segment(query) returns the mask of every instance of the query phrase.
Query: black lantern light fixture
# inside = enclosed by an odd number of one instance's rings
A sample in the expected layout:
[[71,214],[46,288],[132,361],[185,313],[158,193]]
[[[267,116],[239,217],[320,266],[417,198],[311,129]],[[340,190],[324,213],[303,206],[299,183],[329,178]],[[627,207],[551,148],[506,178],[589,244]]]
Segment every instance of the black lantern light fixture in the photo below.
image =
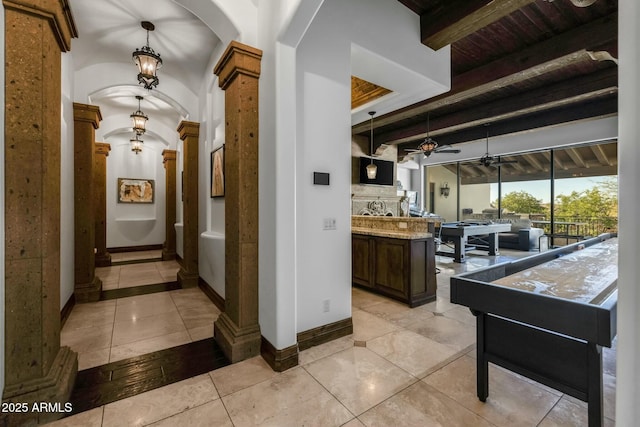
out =
[[138,110],[131,114],[130,116],[133,122],[133,131],[138,135],[143,135],[146,131],[146,123],[148,119],[148,116],[144,114],[141,110],[140,103],[143,98],[142,96],[135,96],[138,101]]
[[370,164],[366,166],[367,178],[371,180],[376,178],[377,172],[377,166],[374,164],[373,159],[374,152],[373,151],[374,146],[373,135],[373,117],[376,112],[374,111],[367,112],[370,116],[370,153],[371,157]]
[[445,182],[441,185],[440,190],[441,197],[442,196],[446,198],[449,196],[450,192],[450,188],[447,182]]
[[130,139],[131,149],[136,155],[140,153],[142,151],[143,145],[143,141],[139,139],[139,135],[138,134],[134,134],[134,138]]
[[139,73],[137,77],[140,84],[144,85],[145,89],[149,90],[157,86],[159,82],[156,72],[162,65],[162,60],[159,53],[156,53],[149,45],[149,32],[154,31],[155,27],[150,21],[141,21],[141,27],[147,31],[146,45],[141,48],[134,51],[132,55],[135,64],[137,65]]

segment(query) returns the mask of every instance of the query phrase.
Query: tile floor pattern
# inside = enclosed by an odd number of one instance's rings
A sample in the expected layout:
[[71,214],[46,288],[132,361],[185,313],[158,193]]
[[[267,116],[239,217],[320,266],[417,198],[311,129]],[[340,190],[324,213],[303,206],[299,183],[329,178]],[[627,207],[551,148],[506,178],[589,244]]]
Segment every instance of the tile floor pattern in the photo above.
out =
[[[55,422],[52,426],[293,426],[541,426],[583,426],[587,424],[587,404],[496,366],[490,365],[490,396],[485,404],[477,400],[475,386],[475,322],[468,310],[449,302],[449,277],[453,274],[478,268],[495,261],[495,257],[469,257],[467,264],[454,264],[450,259],[438,257],[438,300],[414,309],[354,287],[352,295],[354,334],[301,352],[298,366],[282,373],[273,372],[261,358],[257,357],[186,380],[119,401]],[[154,346],[145,344],[130,350],[137,343],[154,341],[146,335],[158,324],[163,335],[183,334],[177,341],[188,339],[192,331],[202,327],[209,329],[217,313],[202,300],[198,288],[144,296],[152,299],[128,299],[96,303],[96,310],[76,306],[77,319],[70,319],[72,327],[63,329],[64,341],[73,345],[74,325],[93,325],[91,336],[105,348],[110,348],[109,357],[127,357],[133,352]],[[615,347],[604,351],[605,426],[614,426],[615,386]],[[146,325],[146,318],[154,319],[147,327],[132,326],[134,318]],[[179,317],[183,324],[174,332],[170,325],[178,324]],[[88,345],[81,349],[96,348]]]

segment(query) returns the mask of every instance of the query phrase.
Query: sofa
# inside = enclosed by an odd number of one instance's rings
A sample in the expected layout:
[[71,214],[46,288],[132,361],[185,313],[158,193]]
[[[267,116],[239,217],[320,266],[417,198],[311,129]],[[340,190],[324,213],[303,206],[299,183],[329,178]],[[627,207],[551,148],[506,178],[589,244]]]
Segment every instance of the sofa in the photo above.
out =
[[539,250],[540,237],[544,235],[544,229],[533,227],[530,219],[512,218],[501,218],[499,219],[493,219],[492,222],[497,223],[510,223],[512,227],[510,232],[503,232],[498,234],[499,244],[499,248],[513,249],[525,251],[535,250]]

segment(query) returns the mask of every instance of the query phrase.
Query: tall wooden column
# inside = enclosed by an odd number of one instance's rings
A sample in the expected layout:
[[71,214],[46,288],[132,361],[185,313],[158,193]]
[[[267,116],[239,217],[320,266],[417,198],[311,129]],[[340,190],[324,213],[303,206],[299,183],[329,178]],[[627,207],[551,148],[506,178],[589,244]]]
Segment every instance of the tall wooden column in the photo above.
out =
[[232,363],[260,354],[261,335],[258,320],[258,130],[258,92],[262,51],[233,41],[228,47],[214,70],[225,93],[225,242],[225,310],[214,323],[214,337]]
[[177,130],[183,143],[183,185],[184,189],[183,212],[183,262],[177,278],[180,285],[184,288],[197,286],[199,277],[198,266],[198,247],[199,241],[198,218],[198,165],[199,123],[187,121],[182,121]]
[[176,211],[176,150],[163,150],[162,153],[165,171],[166,191],[165,236],[165,240],[163,245],[162,256],[162,260],[171,260],[176,258],[176,235],[175,231]]
[[98,301],[102,288],[102,282],[95,274],[95,201],[97,193],[95,187],[93,170],[95,165],[95,129],[99,128],[99,123],[102,119],[99,107],[85,104],[74,103],[74,194],[75,204],[74,208],[75,218],[75,289],[74,294],[77,302],[87,302]]
[[95,261],[96,267],[112,266],[111,256],[107,250],[106,210],[107,166],[107,158],[111,149],[110,144],[99,142],[95,142],[95,162],[94,166],[95,188],[95,244],[96,248]]
[[[60,346],[60,283],[61,101],[61,53],[70,49],[72,37],[76,36],[73,18],[62,2],[48,1],[4,0],[3,5],[5,10],[4,59],[5,108],[4,147],[5,162],[0,168],[5,178],[5,230],[5,285],[4,304],[5,328],[0,333],[4,342],[4,388],[1,401],[27,404],[30,410],[34,402],[67,402],[77,374],[77,355],[68,348]],[[0,425],[14,426],[31,425],[59,418],[64,414],[56,413],[20,412],[1,410]]]

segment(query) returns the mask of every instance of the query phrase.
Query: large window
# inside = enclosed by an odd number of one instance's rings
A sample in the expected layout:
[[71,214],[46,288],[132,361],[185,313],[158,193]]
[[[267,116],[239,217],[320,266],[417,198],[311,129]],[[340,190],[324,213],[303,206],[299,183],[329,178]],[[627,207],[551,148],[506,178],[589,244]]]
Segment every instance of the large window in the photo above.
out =
[[[617,143],[609,142],[525,153],[500,158],[500,165],[485,166],[476,161],[471,161],[428,167],[426,176],[428,193],[426,200],[432,199],[430,206],[434,212],[448,221],[471,219],[529,218],[536,227],[544,228],[547,235],[551,236],[554,246],[571,243],[586,237],[617,230]],[[440,191],[446,185],[450,186],[449,197],[444,197]]]

